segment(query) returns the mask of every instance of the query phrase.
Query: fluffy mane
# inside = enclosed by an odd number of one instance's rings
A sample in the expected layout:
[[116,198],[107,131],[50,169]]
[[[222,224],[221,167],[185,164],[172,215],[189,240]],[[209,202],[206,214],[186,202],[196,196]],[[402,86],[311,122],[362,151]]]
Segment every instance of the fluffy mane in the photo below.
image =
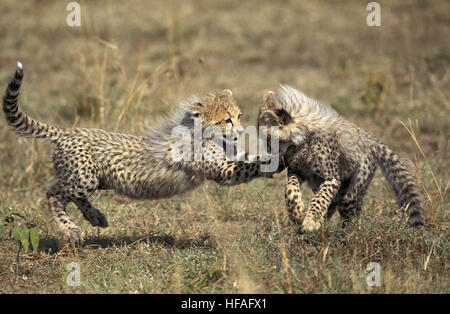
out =
[[183,126],[191,129],[193,126],[193,121],[191,118],[192,110],[192,106],[196,103],[201,102],[202,98],[195,95],[186,100],[181,102],[177,104],[175,109],[174,109],[169,113],[160,118],[158,123],[155,124],[159,127],[149,127],[149,139],[152,144],[159,144],[163,142],[170,141],[172,134],[172,129],[178,126]]
[[285,85],[280,85],[280,88],[277,94],[277,99],[280,105],[293,117],[304,117],[309,115],[332,116],[337,117],[339,116],[335,110],[329,105],[315,100],[307,96],[300,91],[292,87]]

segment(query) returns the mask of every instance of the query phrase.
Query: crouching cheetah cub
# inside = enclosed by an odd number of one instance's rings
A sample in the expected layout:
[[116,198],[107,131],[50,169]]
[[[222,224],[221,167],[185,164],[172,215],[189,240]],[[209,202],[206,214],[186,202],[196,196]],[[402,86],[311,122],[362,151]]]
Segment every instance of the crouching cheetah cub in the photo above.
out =
[[220,155],[221,145],[209,145],[206,152],[206,140],[200,139],[200,149],[210,157],[208,160],[184,158],[175,159],[173,153],[177,146],[178,138],[174,137],[172,132],[175,127],[182,127],[194,134],[194,125],[201,120],[201,131],[210,126],[219,127],[224,137],[236,140],[243,129],[240,123],[241,110],[228,89],[201,97],[194,97],[185,103],[181,103],[164,126],[151,130],[149,136],[135,136],[108,132],[98,129],[66,129],[36,121],[25,114],[18,105],[19,91],[23,77],[23,66],[19,62],[16,71],[6,90],[3,100],[3,110],[8,124],[20,135],[47,141],[55,146],[52,157],[57,180],[46,193],[51,213],[64,239],[78,245],[83,241],[82,231],[74,223],[66,212],[67,203],[73,202],[93,226],[107,227],[108,223],[104,214],[92,206],[88,199],[95,190],[110,189],[132,198],[141,199],[156,199],[172,196],[194,189],[206,179],[214,180],[220,184],[229,185],[244,183],[262,175],[267,176],[271,174],[261,173],[259,160],[230,162],[225,158],[211,158]]
[[[378,139],[354,124],[347,121],[329,106],[313,100],[294,88],[282,86],[278,92],[266,92],[258,116],[258,126],[279,126],[278,134],[281,154],[288,168],[288,180],[285,191],[285,201],[291,219],[307,231],[313,231],[320,228],[325,218],[330,218],[337,209],[345,222],[354,216],[360,214],[363,200],[376,169],[378,163],[396,195],[399,204],[407,214],[410,227],[424,225],[424,216],[417,189],[413,177],[401,162],[399,156]],[[307,211],[301,199],[300,186],[306,180],[315,194],[310,203],[310,207]]]

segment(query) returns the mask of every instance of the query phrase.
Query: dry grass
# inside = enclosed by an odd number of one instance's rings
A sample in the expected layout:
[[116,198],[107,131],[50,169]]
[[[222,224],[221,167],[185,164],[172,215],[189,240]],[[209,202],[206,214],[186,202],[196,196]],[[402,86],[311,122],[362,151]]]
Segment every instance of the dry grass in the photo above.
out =
[[[273,179],[259,179],[247,185],[228,188],[209,183],[188,194],[161,201],[132,201],[108,192],[95,193],[91,201],[108,216],[110,227],[104,230],[91,227],[72,205],[69,212],[88,234],[86,244],[79,249],[58,248],[55,229],[46,211],[44,192],[52,182],[49,146],[18,137],[0,121],[0,216],[15,209],[37,225],[41,239],[39,253],[20,253],[16,263],[17,242],[5,233],[0,236],[0,293],[67,292],[186,293],[449,293],[449,251],[448,154],[450,133],[448,96],[450,52],[448,1],[407,1],[382,3],[382,27],[368,28],[365,23],[367,13],[360,1],[289,1],[281,3],[270,1],[152,1],[151,7],[144,1],[82,1],[82,28],[71,28],[66,25],[65,1],[6,1],[0,3],[0,86],[5,86],[18,59],[25,64],[25,78],[21,104],[28,113],[40,120],[64,126],[100,127],[109,130],[141,134],[172,108],[172,104],[195,93],[230,88],[241,102],[245,124],[253,124],[263,91],[283,83],[299,88],[314,98],[329,102],[342,114],[380,137],[403,156],[413,161],[410,165],[420,184],[427,223],[424,230],[410,230],[399,216],[393,194],[381,174],[377,174],[366,198],[362,217],[346,229],[340,229],[338,218],[334,217],[321,234],[299,235],[287,217],[283,203],[284,172]],[[68,273],[65,267],[71,261],[80,262],[82,286],[74,289],[64,284]],[[368,288],[366,267],[371,261],[381,264],[382,287]],[[305,189],[305,200],[312,194]]]

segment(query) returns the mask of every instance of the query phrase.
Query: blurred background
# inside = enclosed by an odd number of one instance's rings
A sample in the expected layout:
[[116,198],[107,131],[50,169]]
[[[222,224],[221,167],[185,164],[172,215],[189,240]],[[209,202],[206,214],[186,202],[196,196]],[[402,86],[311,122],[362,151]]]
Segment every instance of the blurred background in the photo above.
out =
[[[66,127],[83,126],[143,135],[147,128],[172,109],[175,103],[193,95],[226,88],[231,89],[243,108],[243,125],[254,124],[264,91],[285,83],[299,89],[314,99],[329,103],[342,115],[380,137],[391,147],[412,161],[408,164],[418,178],[431,234],[416,251],[426,257],[433,242],[432,236],[448,230],[448,204],[445,200],[448,184],[448,152],[450,135],[449,74],[450,52],[450,2],[446,0],[381,1],[381,26],[369,27],[366,22],[368,1],[264,1],[260,0],[138,1],[79,1],[81,12],[81,26],[69,27],[66,22],[68,1],[1,0],[0,8],[0,85],[5,87],[19,59],[23,64],[25,75],[20,103],[24,110],[38,120]],[[307,257],[315,254],[309,245],[297,238],[293,227],[282,228],[287,242],[270,253],[263,250],[270,244],[251,241],[254,234],[270,242],[267,236],[279,229],[273,224],[280,219],[281,226],[290,226],[283,204],[284,176],[277,180],[260,179],[250,184],[229,189],[212,184],[187,195],[164,201],[132,202],[105,192],[93,199],[100,209],[105,208],[111,227],[101,232],[85,224],[77,211],[71,211],[93,242],[106,241],[103,247],[105,254],[116,244],[143,238],[153,228],[159,232],[157,240],[148,242],[179,261],[155,255],[152,263],[180,265],[160,275],[160,283],[147,286],[122,281],[103,287],[94,273],[88,291],[249,292],[296,292],[365,291],[364,285],[356,287],[354,283],[331,289],[325,276],[315,278],[323,269],[311,271],[310,276],[290,280],[282,273],[273,274],[268,264],[281,262],[277,269],[284,269],[286,257],[297,272],[306,265],[299,255]],[[2,120],[0,126],[0,178],[3,188],[0,197],[1,213],[13,208],[32,218],[46,209],[43,190],[51,184],[50,150],[48,145],[17,137]],[[388,234],[382,217],[390,217],[396,202],[385,180],[377,174],[366,201],[373,231],[382,230],[380,243],[389,241],[382,234]],[[186,251],[174,251],[178,243],[195,245],[212,238],[213,253],[195,253],[196,265],[201,268],[190,269],[182,258]],[[414,266],[409,275],[417,284],[391,284],[392,292],[434,291],[433,283],[415,273]],[[329,254],[340,261],[330,274],[334,278],[350,267],[365,267],[366,255],[362,254],[359,266],[347,266],[332,245]],[[402,253],[384,247],[373,252],[398,260]],[[39,222],[41,236],[52,242],[52,231]],[[5,282],[10,282],[10,272],[6,265],[0,273]],[[442,271],[446,252],[434,265],[436,271]],[[48,265],[38,263],[37,269],[45,274]],[[361,241],[345,249],[358,251]],[[199,276],[206,279],[198,285],[191,282]],[[59,291],[57,287],[49,288],[43,283],[41,290]],[[136,267],[134,275],[149,279]],[[238,258],[234,254],[240,247],[244,253]],[[5,265],[11,264],[9,255],[5,255]],[[92,256],[92,265],[102,264]],[[178,278],[176,282],[167,283],[167,278]],[[440,292],[449,287],[441,282]]]
[[[81,27],[66,25],[67,12],[65,1],[24,1],[20,3],[4,0],[1,5],[0,38],[0,80],[6,82],[14,69],[17,60],[21,60],[25,67],[23,105],[30,113],[48,121],[69,125],[80,119],[94,119],[100,127],[125,129],[136,124],[140,131],[155,116],[170,109],[174,103],[192,95],[224,88],[232,89],[244,109],[246,121],[252,124],[264,90],[277,88],[281,82],[297,88],[313,98],[330,103],[340,112],[351,119],[367,119],[381,136],[400,136],[396,119],[419,119],[420,131],[429,134],[450,133],[448,120],[440,119],[449,114],[448,94],[449,88],[448,66],[450,61],[449,1],[432,1],[410,0],[381,3],[381,27],[369,27],[366,23],[368,12],[364,1],[263,1],[90,1],[81,1]],[[111,119],[124,112],[120,120]]]

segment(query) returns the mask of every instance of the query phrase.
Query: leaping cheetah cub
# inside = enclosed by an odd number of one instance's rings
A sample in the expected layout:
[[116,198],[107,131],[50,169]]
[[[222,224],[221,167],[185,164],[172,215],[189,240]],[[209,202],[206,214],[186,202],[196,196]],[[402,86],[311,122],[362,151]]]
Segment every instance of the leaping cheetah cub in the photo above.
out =
[[[363,199],[379,163],[396,196],[399,204],[408,215],[409,226],[424,226],[424,216],[416,185],[412,176],[401,162],[399,156],[377,138],[342,117],[330,106],[313,100],[294,88],[282,86],[277,93],[270,91],[265,94],[258,116],[258,124],[262,126],[279,126],[278,134],[281,152],[288,167],[288,182],[285,189],[285,199],[287,208],[292,220],[301,225],[304,230],[313,231],[320,228],[325,218],[330,218],[337,209],[345,222],[361,212]],[[301,198],[300,187],[304,180],[308,182],[315,195],[310,204],[310,208],[306,210]]]
[[[6,90],[3,100],[3,110],[8,124],[20,135],[47,141],[56,146],[52,157],[57,179],[47,193],[51,213],[66,241],[79,245],[83,239],[82,231],[74,223],[66,212],[66,205],[73,201],[87,220],[94,226],[107,227],[107,220],[103,213],[92,206],[88,199],[96,189],[111,189],[132,198],[141,199],[155,199],[172,196],[194,189],[206,179],[213,180],[224,185],[233,185],[247,182],[257,177],[271,175],[261,172],[259,161],[248,162],[244,161],[231,162],[224,159],[218,160],[174,159],[172,154],[178,139],[171,136],[175,127],[182,126],[193,133],[194,125],[201,119],[202,130],[213,125],[220,127],[224,137],[228,136],[235,139],[239,136],[243,129],[240,123],[241,111],[230,90],[210,94],[202,97],[194,97],[187,102],[181,103],[163,127],[152,130],[148,136],[135,136],[108,132],[98,129],[66,129],[36,121],[25,114],[18,105],[19,90],[23,77],[23,66],[19,62],[16,71]],[[216,147],[210,143],[206,152],[206,140],[201,139],[200,147],[204,154],[217,155],[222,147]]]

